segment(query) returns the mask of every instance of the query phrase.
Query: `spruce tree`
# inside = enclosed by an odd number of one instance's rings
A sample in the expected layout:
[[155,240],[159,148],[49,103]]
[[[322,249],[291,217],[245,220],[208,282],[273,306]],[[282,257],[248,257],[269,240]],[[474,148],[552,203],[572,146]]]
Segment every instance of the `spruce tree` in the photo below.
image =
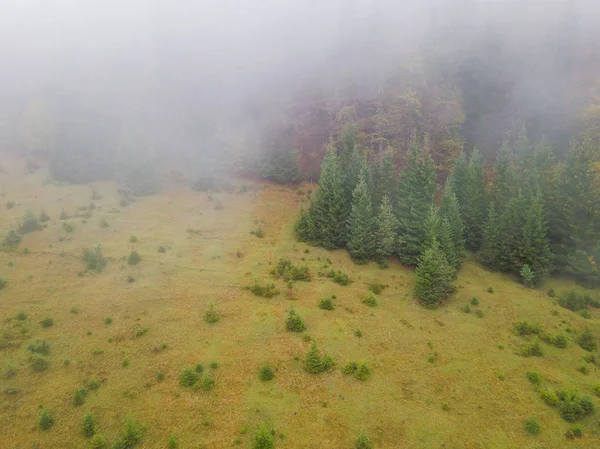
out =
[[499,269],[508,272],[518,272],[526,260],[525,255],[528,250],[528,245],[527,238],[524,231],[526,222],[527,210],[529,206],[529,202],[520,190],[517,196],[509,200],[499,221],[499,232],[500,250],[497,259]]
[[501,246],[500,234],[499,219],[495,207],[495,203],[492,202],[489,206],[488,211],[488,215],[486,223],[484,227],[482,246],[479,256],[482,264],[492,269],[500,269],[500,264],[499,260],[502,244]]
[[483,227],[486,217],[487,204],[484,174],[483,157],[476,146],[471,155],[467,171],[467,182],[466,203],[463,208],[464,212],[463,217],[465,228],[465,243],[467,248],[474,250],[480,249],[483,233]]
[[298,240],[302,242],[306,242],[310,243],[315,240],[315,232],[314,225],[312,222],[311,214],[307,210],[302,207],[298,216],[294,224],[294,232]]
[[384,195],[379,209],[379,213],[376,218],[376,241],[376,255],[380,261],[392,255],[396,249],[397,241],[397,223],[390,200],[387,195]]
[[455,275],[461,265],[461,261],[454,245],[452,237],[452,231],[450,223],[447,217],[443,216],[440,221],[439,224],[438,236],[440,249],[444,254],[448,263],[453,270]]
[[423,250],[425,235],[423,223],[429,213],[430,208],[433,203],[436,188],[435,181],[435,170],[427,144],[427,141],[422,147],[414,136],[407,157],[406,166],[399,179],[397,195],[397,210],[399,237],[400,242],[398,252],[401,262],[408,265],[416,265]]
[[431,205],[426,218],[422,225],[424,230],[424,236],[423,243],[424,247],[430,247],[436,239],[439,241],[440,219],[438,212],[434,205]]
[[346,240],[347,205],[346,205],[343,187],[343,178],[335,148],[330,144],[323,161],[318,189],[309,211],[309,219],[313,227],[313,242],[328,249],[332,249],[342,247]]
[[457,265],[454,267],[458,270],[464,261],[465,255],[464,232],[464,226],[460,212],[457,198],[452,189],[451,183],[447,182],[441,202],[439,213],[440,217],[444,217],[448,219],[450,227],[452,239],[456,256],[456,261]]
[[373,215],[371,200],[371,193],[367,184],[364,171],[359,175],[359,181],[353,193],[352,207],[348,223],[348,249],[353,260],[358,263],[365,263],[375,255],[375,223]]
[[467,157],[464,151],[461,151],[455,162],[453,170],[448,181],[457,199],[461,216],[464,222],[465,213],[466,213],[465,209],[468,203],[467,190],[468,162]]
[[373,195],[373,204],[375,208],[380,206],[385,195],[393,205],[395,202],[395,169],[392,152],[389,149],[380,160],[375,167],[373,183],[374,184]]
[[492,198],[496,206],[496,211],[500,214],[510,198],[514,196],[517,183],[512,152],[507,141],[504,141],[498,151],[496,157],[493,169],[494,175],[491,192]]
[[548,274],[552,266],[553,257],[551,253],[547,236],[547,229],[545,223],[543,205],[543,201],[541,197],[541,193],[539,193],[531,199],[526,214],[526,219],[524,231],[527,246],[523,254],[523,261],[524,265],[528,265],[535,274],[536,280]]
[[454,275],[454,271],[449,265],[435,238],[431,245],[427,248],[419,259],[419,263],[415,272],[416,279],[415,288],[415,295],[425,307],[431,308],[435,308],[439,303],[453,292],[452,281]]

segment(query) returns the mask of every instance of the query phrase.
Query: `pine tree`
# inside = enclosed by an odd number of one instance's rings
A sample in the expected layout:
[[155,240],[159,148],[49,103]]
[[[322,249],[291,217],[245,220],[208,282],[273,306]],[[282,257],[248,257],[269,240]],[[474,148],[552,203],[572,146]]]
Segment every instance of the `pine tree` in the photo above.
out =
[[447,182],[441,202],[439,213],[440,217],[444,217],[448,219],[453,243],[456,256],[456,261],[457,265],[455,267],[457,270],[461,267],[465,257],[464,230],[464,226],[456,196],[452,190],[451,183]]
[[509,200],[499,221],[499,228],[498,232],[500,245],[500,250],[497,259],[498,263],[498,267],[501,271],[512,272],[518,272],[524,263],[528,245],[527,238],[524,231],[526,222],[527,210],[529,206],[529,202],[520,191],[517,196]]
[[499,260],[501,249],[500,231],[498,215],[495,208],[495,203],[492,202],[488,209],[488,217],[484,227],[482,247],[479,256],[482,264],[492,269],[500,269]]
[[391,204],[395,204],[395,191],[394,187],[395,181],[395,168],[393,160],[393,156],[391,150],[387,150],[375,167],[374,179],[373,204],[376,208],[382,203],[384,196],[387,196]]
[[493,200],[496,206],[496,211],[501,214],[505,205],[512,196],[514,196],[517,183],[512,152],[507,141],[504,141],[496,154],[496,158],[494,166],[494,177],[491,191]]
[[345,200],[343,186],[343,178],[335,148],[330,145],[324,158],[319,181],[319,187],[310,208],[309,213],[313,228],[313,242],[328,249],[342,247],[346,240],[347,207]]
[[461,262],[457,253],[452,237],[452,230],[448,218],[444,216],[440,219],[438,235],[440,249],[444,254],[448,263],[455,273],[460,268]]
[[468,162],[465,152],[461,151],[455,162],[453,171],[448,181],[457,199],[461,216],[464,222],[465,213],[466,213],[465,209],[468,203],[467,190]]
[[430,247],[433,243],[437,239],[439,244],[440,218],[437,211],[434,205],[431,205],[428,212],[427,216],[423,224],[424,233],[423,246],[426,247]]
[[302,242],[306,242],[310,243],[315,240],[315,232],[314,225],[312,222],[311,214],[307,210],[302,207],[294,225],[294,232],[298,240]]
[[464,213],[462,217],[465,225],[465,243],[467,248],[475,250],[480,249],[483,233],[483,226],[485,222],[487,206],[485,183],[483,168],[483,158],[477,147],[475,147],[469,161],[467,172],[467,203],[463,206]]
[[436,239],[435,239],[419,259],[419,263],[415,272],[416,277],[415,290],[415,295],[425,307],[436,308],[439,302],[449,296],[453,291],[452,280],[454,275],[454,271],[449,265]]
[[406,166],[399,179],[397,199],[398,204],[397,211],[399,235],[400,243],[398,253],[401,262],[408,265],[416,265],[423,250],[423,245],[425,238],[423,223],[429,213],[430,207],[434,202],[434,197],[436,188],[435,181],[435,170],[426,140],[424,147],[420,145],[414,136],[407,157]]
[[321,353],[316,343],[314,340],[306,355],[304,362],[304,367],[306,371],[313,374],[317,374],[322,372],[324,368]]
[[85,437],[90,438],[97,432],[98,426],[96,421],[91,413],[87,412],[83,417],[82,426],[82,432]]
[[376,254],[379,259],[382,260],[392,255],[396,249],[397,245],[397,223],[396,218],[393,212],[393,208],[387,195],[384,195],[382,200],[376,220]]
[[371,200],[371,194],[366,181],[364,171],[359,176],[359,181],[353,193],[352,207],[348,224],[348,241],[347,245],[351,256],[356,263],[365,263],[375,255],[375,223],[373,215]]
[[536,280],[548,274],[551,268],[553,259],[550,249],[547,234],[547,230],[544,219],[543,202],[541,197],[541,193],[539,193],[531,199],[526,214],[526,219],[524,231],[527,246],[523,252],[523,262],[531,268],[535,274]]

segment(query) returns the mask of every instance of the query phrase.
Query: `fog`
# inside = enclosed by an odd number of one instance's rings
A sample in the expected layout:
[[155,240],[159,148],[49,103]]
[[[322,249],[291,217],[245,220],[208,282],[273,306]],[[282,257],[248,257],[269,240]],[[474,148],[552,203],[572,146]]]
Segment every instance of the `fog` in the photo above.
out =
[[[188,163],[210,153],[262,151],[267,144],[265,130],[294,120],[292,106],[308,90],[328,100],[333,115],[337,106],[376,99],[385,94],[386,83],[414,61],[426,60],[427,79],[449,80],[460,87],[465,118],[462,128],[468,145],[478,144],[488,153],[494,150],[513,119],[527,122],[533,134],[552,133],[557,146],[563,146],[570,136],[572,122],[586,102],[599,69],[600,5],[592,0],[428,0],[424,1],[342,0],[223,0],[219,1],[97,0],[4,0],[0,20],[0,151],[24,151],[23,118],[32,104],[42,105],[53,124],[70,123],[88,113],[107,122],[117,135],[132,134],[134,143]],[[321,146],[323,138],[314,138],[314,147]],[[419,84],[419,74],[407,83]],[[481,83],[481,72],[491,84]]]

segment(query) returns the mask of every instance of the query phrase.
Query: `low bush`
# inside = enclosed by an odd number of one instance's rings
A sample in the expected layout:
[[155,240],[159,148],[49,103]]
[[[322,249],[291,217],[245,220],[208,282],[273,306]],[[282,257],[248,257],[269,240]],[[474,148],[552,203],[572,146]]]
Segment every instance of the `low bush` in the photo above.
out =
[[137,251],[135,250],[131,250],[131,251],[127,258],[127,261],[129,265],[136,265],[140,263],[141,261],[141,257]]
[[561,333],[555,334],[541,333],[539,337],[542,341],[560,348],[567,348],[567,339],[565,335]]
[[363,381],[368,379],[370,375],[370,369],[367,364],[363,362],[363,363],[359,364],[355,362],[348,362],[342,367],[342,372],[347,375],[352,375],[359,380]]
[[87,412],[84,416],[82,422],[81,429],[83,434],[86,438],[90,438],[94,436],[98,430],[98,426],[96,420],[90,412]]
[[530,382],[536,385],[540,385],[542,379],[539,373],[535,372],[527,372],[527,377]]
[[14,249],[18,247],[21,241],[21,237],[14,229],[10,229],[5,235],[0,245],[0,249],[5,250],[9,250]]
[[113,445],[111,449],[128,449],[133,447],[138,444],[141,439],[144,430],[142,426],[131,417],[129,415],[126,419],[125,428],[123,433]]
[[309,271],[307,266],[294,265],[289,259],[279,259],[276,267],[271,270],[271,274],[277,278],[282,278],[287,281],[310,281],[311,279]]
[[161,245],[160,245],[157,250],[160,253],[166,253],[166,249],[165,246]]
[[45,328],[52,327],[54,324],[54,319],[50,317],[47,317],[40,321],[40,323],[41,327]]
[[320,351],[316,342],[313,342],[306,355],[304,362],[304,367],[306,371],[312,374],[318,374],[328,370],[333,367],[333,360],[328,355],[322,356]]
[[29,210],[25,212],[23,217],[19,223],[17,227],[17,232],[22,235],[28,233],[40,230],[42,229],[38,217],[31,211]]
[[39,419],[39,426],[41,430],[49,430],[54,424],[54,419],[50,413],[46,408],[43,408],[40,414]]
[[372,283],[368,285],[368,289],[372,292],[377,295],[381,294],[386,287],[385,285],[377,283]]
[[583,435],[581,428],[577,427],[573,427],[575,428],[570,429],[566,432],[565,433],[565,438],[572,440],[573,439],[577,438],[581,438]]
[[563,307],[573,311],[577,311],[585,309],[588,305],[591,298],[578,292],[575,290],[571,290],[564,293],[560,296],[558,301],[559,305]]
[[274,432],[271,432],[263,422],[257,429],[254,435],[252,445],[252,449],[274,449]]
[[132,234],[131,234],[129,238],[129,243],[137,243],[138,241],[138,239],[136,235]]
[[190,367],[186,367],[181,373],[179,378],[179,382],[181,386],[186,387],[191,387],[195,386],[198,382],[200,377],[198,373],[196,372],[194,368]]
[[362,432],[358,437],[355,442],[354,447],[354,449],[373,449],[373,445],[372,443],[365,432]]
[[200,379],[199,383],[199,387],[207,391],[213,388],[215,383],[214,376],[208,371],[204,371]]
[[324,298],[319,301],[318,307],[321,309],[331,311],[335,310],[335,306],[332,300],[332,298]]
[[479,301],[477,297],[478,296],[474,296],[471,300],[471,302],[470,300],[471,305],[475,306],[479,305]]
[[584,332],[581,334],[577,340],[577,342],[581,348],[589,352],[594,352],[597,348],[597,343],[595,338],[589,328],[585,328]]
[[96,390],[100,388],[101,384],[101,381],[98,379],[94,377],[92,377],[87,381],[87,385],[88,389],[92,390]]
[[378,305],[379,299],[377,295],[371,291],[370,291],[368,295],[365,297],[361,298],[361,302],[366,305],[370,307],[375,307]]
[[216,323],[220,320],[221,316],[219,312],[215,310],[214,304],[210,304],[209,308],[208,309],[205,313],[204,315],[204,319],[207,323],[212,324]]
[[70,233],[74,232],[75,230],[75,225],[72,223],[66,221],[64,222],[63,222],[62,226],[65,232]]
[[543,330],[539,324],[532,324],[525,320],[515,323],[513,327],[513,332],[515,335],[524,336],[534,334],[540,334]]
[[264,232],[261,227],[259,227],[250,231],[250,234],[255,236],[258,238],[264,238]]
[[82,259],[87,265],[87,270],[93,270],[99,272],[106,266],[107,260],[103,254],[103,249],[101,245],[97,245],[92,248],[88,248],[84,250],[83,254]]
[[540,425],[538,421],[533,417],[530,417],[526,419],[524,427],[525,431],[530,434],[535,435],[539,434],[540,430]]
[[39,340],[34,343],[29,344],[27,349],[33,353],[35,353],[45,355],[49,355],[50,351],[50,345],[45,341],[39,341]]
[[246,290],[248,290],[255,295],[261,297],[270,298],[275,296],[279,294],[280,292],[273,283],[267,284],[262,285],[257,282],[256,281],[254,285],[245,287]]
[[88,389],[84,387],[80,387],[80,388],[76,390],[73,396],[72,403],[75,406],[79,406],[86,402],[85,401],[88,393]]
[[16,320],[21,321],[23,321],[27,319],[28,318],[27,314],[23,311],[19,311],[15,316]]
[[42,223],[48,222],[50,219],[49,215],[46,213],[45,209],[42,208],[42,209],[38,218],[39,222]]
[[1,290],[7,285],[7,281],[4,278],[0,277],[0,290]]
[[306,325],[304,321],[300,315],[299,316],[293,308],[289,310],[287,319],[286,320],[286,330],[296,332],[301,332],[306,329]]
[[522,357],[537,356],[542,356],[543,354],[539,341],[536,340],[532,342],[525,345],[520,348],[519,355],[524,356]]
[[340,270],[336,270],[338,271],[332,269],[328,272],[326,274],[327,277],[332,279],[334,282],[339,284],[343,286],[348,286],[352,282],[349,277],[347,273]]
[[267,362],[260,368],[259,373],[259,379],[262,381],[268,381],[272,380],[275,376],[275,370],[271,367],[269,363]]

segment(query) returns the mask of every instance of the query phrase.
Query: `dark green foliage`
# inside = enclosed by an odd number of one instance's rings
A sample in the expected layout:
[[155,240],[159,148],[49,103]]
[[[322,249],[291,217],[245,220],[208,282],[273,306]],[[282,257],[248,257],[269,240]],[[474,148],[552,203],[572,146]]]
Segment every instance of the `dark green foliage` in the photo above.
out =
[[113,445],[111,449],[128,449],[133,447],[137,445],[140,441],[144,431],[143,427],[132,418],[129,415],[126,419],[125,426],[123,433]]
[[358,364],[355,362],[347,362],[342,368],[342,373],[346,375],[352,375],[356,372],[358,368]]
[[397,221],[393,211],[392,203],[390,201],[387,195],[384,196],[379,207],[379,212],[375,219],[375,254],[378,259],[382,260],[392,255],[396,250],[398,244],[397,229]]
[[192,387],[198,383],[200,377],[193,367],[186,367],[181,373],[179,378],[179,382],[181,386],[186,387]]
[[567,344],[567,339],[565,335],[561,333],[555,334],[541,333],[539,337],[542,341],[555,346],[559,348],[566,348]]
[[526,432],[530,434],[535,435],[539,434],[540,430],[540,425],[538,421],[533,417],[529,417],[525,422],[525,423],[524,427]]
[[263,285],[256,283],[251,286],[245,287],[245,289],[250,291],[255,295],[261,297],[270,298],[275,296],[279,294],[280,292],[273,283]]
[[547,404],[551,406],[555,406],[559,404],[560,400],[560,399],[554,390],[543,390],[541,393],[542,400]]
[[538,385],[541,383],[542,379],[539,373],[535,372],[527,372],[527,377],[530,382],[536,385]]
[[356,440],[354,445],[354,449],[373,449],[373,446],[374,447],[372,443],[365,432],[362,432],[358,437]]
[[532,342],[527,344],[526,344],[520,348],[519,355],[524,356],[522,357],[538,356],[538,357],[543,355],[543,354],[539,341],[536,340]]
[[267,362],[260,368],[259,373],[259,379],[262,381],[268,381],[272,380],[275,376],[275,370],[271,367],[269,363]]
[[573,439],[578,438],[582,438],[583,434],[582,430],[578,427],[574,427],[574,428],[568,430],[565,434],[565,438],[572,440]]
[[572,422],[576,421],[586,416],[594,413],[595,409],[594,405],[590,397],[581,397],[577,392],[562,390],[556,393],[556,397],[558,398],[558,404],[554,400],[550,401],[543,399],[550,405],[558,405],[561,417],[567,421]]
[[98,429],[98,425],[95,419],[91,413],[87,412],[83,418],[81,427],[83,435],[87,438],[93,437],[96,433]]
[[376,224],[373,214],[372,204],[371,200],[372,196],[366,181],[365,174],[361,172],[358,179],[358,182],[352,194],[352,204],[348,222],[348,237],[347,246],[351,256],[356,263],[364,263],[373,258],[375,254],[376,244],[375,238]]
[[297,153],[288,149],[281,149],[277,148],[267,152],[262,157],[258,164],[257,170],[260,177],[269,180],[284,184],[295,183],[301,180],[301,175],[298,168]]
[[296,312],[293,308],[289,310],[287,319],[286,320],[286,330],[296,332],[301,332],[306,329],[306,325],[301,317]]
[[87,385],[88,389],[92,390],[96,390],[100,388],[101,384],[101,381],[96,378],[91,378],[87,381]]
[[74,406],[79,406],[83,404],[85,402],[88,392],[87,388],[83,387],[77,389],[74,394],[73,396],[72,403]]
[[74,232],[75,230],[75,226],[73,223],[67,222],[66,221],[62,223],[62,226],[65,232],[70,233]]
[[42,209],[38,218],[38,219],[40,223],[44,223],[50,220],[50,218],[46,212],[45,209],[42,208]]
[[15,319],[19,321],[23,321],[27,319],[28,318],[27,314],[24,311],[20,311],[15,315]]
[[288,259],[279,259],[276,267],[271,270],[271,274],[277,278],[282,278],[287,281],[310,281],[311,279],[309,271],[307,266],[295,265]]
[[386,287],[387,286],[382,284],[376,283],[372,283],[368,285],[368,287],[369,291],[373,292],[373,293],[378,295],[381,294]]
[[272,433],[263,422],[257,429],[254,435],[252,445],[252,449],[274,449],[275,445],[274,442],[274,438]]
[[88,248],[84,250],[82,258],[84,262],[86,262],[88,270],[94,270],[100,272],[107,265],[107,260],[103,254],[103,250],[101,245],[97,245],[92,248]]
[[50,351],[50,345],[45,341],[39,341],[39,340],[34,343],[30,344],[29,344],[27,349],[33,353],[34,353],[45,355],[49,355]]
[[529,322],[525,320],[515,323],[513,326],[513,334],[522,336],[534,334],[539,334],[543,331],[540,325],[536,323],[536,324],[529,323]]
[[294,232],[296,237],[299,241],[312,243],[315,238],[315,230],[311,215],[303,206],[294,224]]
[[0,290],[1,290],[7,285],[7,281],[4,278],[0,277]]
[[104,323],[108,325],[112,324],[113,321],[111,317],[105,317],[104,322]]
[[435,181],[435,170],[428,146],[428,140],[422,146],[413,135],[410,149],[407,155],[406,165],[399,178],[397,194],[397,207],[398,231],[400,238],[398,252],[401,262],[408,265],[417,265],[423,250],[423,245],[426,236],[424,231],[423,224],[434,201],[434,196],[436,188]]
[[320,300],[318,306],[320,309],[332,311],[335,310],[335,306],[331,298],[325,298]]
[[131,250],[131,251],[127,258],[127,261],[129,265],[136,265],[140,263],[141,261],[141,257],[137,251],[135,250]]
[[333,366],[333,362],[330,357],[326,356],[322,356],[317,344],[314,340],[306,355],[304,362],[304,367],[306,371],[312,374],[318,374],[325,371],[329,369]]
[[338,271],[331,269],[326,275],[327,277],[332,279],[334,282],[344,286],[347,286],[352,282],[349,277],[347,273],[340,270],[336,270]]
[[178,441],[175,437],[174,435],[171,435],[168,441],[167,445],[169,449],[176,449],[178,446]]
[[589,305],[591,305],[593,301],[591,297],[580,293],[575,290],[570,290],[560,295],[558,303],[563,307],[573,311],[577,311],[585,309]]
[[197,373],[201,373],[204,372],[204,366],[202,364],[198,363],[199,364],[196,364],[194,368]]
[[379,301],[379,300],[378,296],[374,293],[370,291],[368,295],[365,297],[361,298],[361,302],[366,305],[370,307],[374,307],[378,305]]
[[102,434],[95,434],[90,441],[90,449],[105,449],[109,446],[105,438]]
[[39,419],[39,426],[41,430],[49,430],[54,424],[54,419],[50,413],[46,408],[43,408],[40,414]]
[[373,178],[373,205],[376,207],[382,204],[386,196],[390,204],[395,204],[395,168],[391,151],[386,151],[383,157],[378,162],[374,168]]
[[210,324],[216,323],[220,320],[221,316],[219,312],[215,310],[214,304],[210,304],[209,309],[205,312],[204,317],[205,321]]
[[486,217],[487,203],[484,174],[483,171],[483,157],[477,148],[473,149],[467,169],[466,184],[466,202],[460,206],[465,229],[465,244],[467,248],[474,250],[481,248],[483,234],[483,227]]
[[162,246],[159,246],[157,251],[160,253],[166,253],[166,249],[165,246],[161,245]]
[[512,151],[507,141],[504,141],[498,151],[496,155],[495,163],[493,168],[494,176],[491,191],[492,201],[499,206],[498,212],[502,214],[503,207],[514,194],[517,183]]
[[11,228],[5,235],[0,245],[0,249],[5,250],[9,250],[17,248],[21,242],[21,238],[15,230]]
[[476,296],[472,298],[470,302],[472,306],[473,305],[475,306],[479,305],[479,301],[477,297]]
[[211,390],[214,386],[215,382],[213,374],[207,371],[204,371],[201,376],[200,379],[198,386],[204,390],[206,391]]
[[[442,222],[447,219],[453,254],[452,261],[448,258],[448,262],[457,270],[461,267],[465,257],[464,224],[462,219],[458,202],[456,196],[452,190],[452,183],[447,181],[439,210],[439,216]],[[444,229],[443,232],[449,232]]]
[[54,319],[50,317],[46,317],[41,321],[40,322],[41,327],[45,328],[52,327],[54,324]]
[[597,348],[597,343],[595,338],[589,328],[586,328],[577,340],[577,342],[581,348],[589,352],[594,352]]
[[19,223],[17,227],[17,232],[22,235],[28,233],[40,230],[42,229],[41,225],[40,225],[38,217],[32,212],[28,210],[25,213],[23,217]]
[[264,232],[261,227],[259,227],[250,231],[250,234],[255,236],[258,238],[264,238]]
[[419,264],[415,272],[416,279],[415,288],[415,295],[421,302],[425,306],[431,308],[437,307],[440,301],[448,297],[453,291],[452,280],[454,276],[454,272],[453,268],[449,266],[444,255],[440,249],[436,239],[434,239],[430,247],[427,248],[419,260]]
[[41,372],[47,370],[50,364],[48,359],[44,356],[39,354],[33,353],[30,358],[30,366],[33,371],[37,372]]
[[347,375],[353,375],[357,379],[363,381],[367,380],[370,376],[371,372],[367,364],[363,362],[363,363],[359,364],[355,362],[348,362],[342,367],[342,372]]

